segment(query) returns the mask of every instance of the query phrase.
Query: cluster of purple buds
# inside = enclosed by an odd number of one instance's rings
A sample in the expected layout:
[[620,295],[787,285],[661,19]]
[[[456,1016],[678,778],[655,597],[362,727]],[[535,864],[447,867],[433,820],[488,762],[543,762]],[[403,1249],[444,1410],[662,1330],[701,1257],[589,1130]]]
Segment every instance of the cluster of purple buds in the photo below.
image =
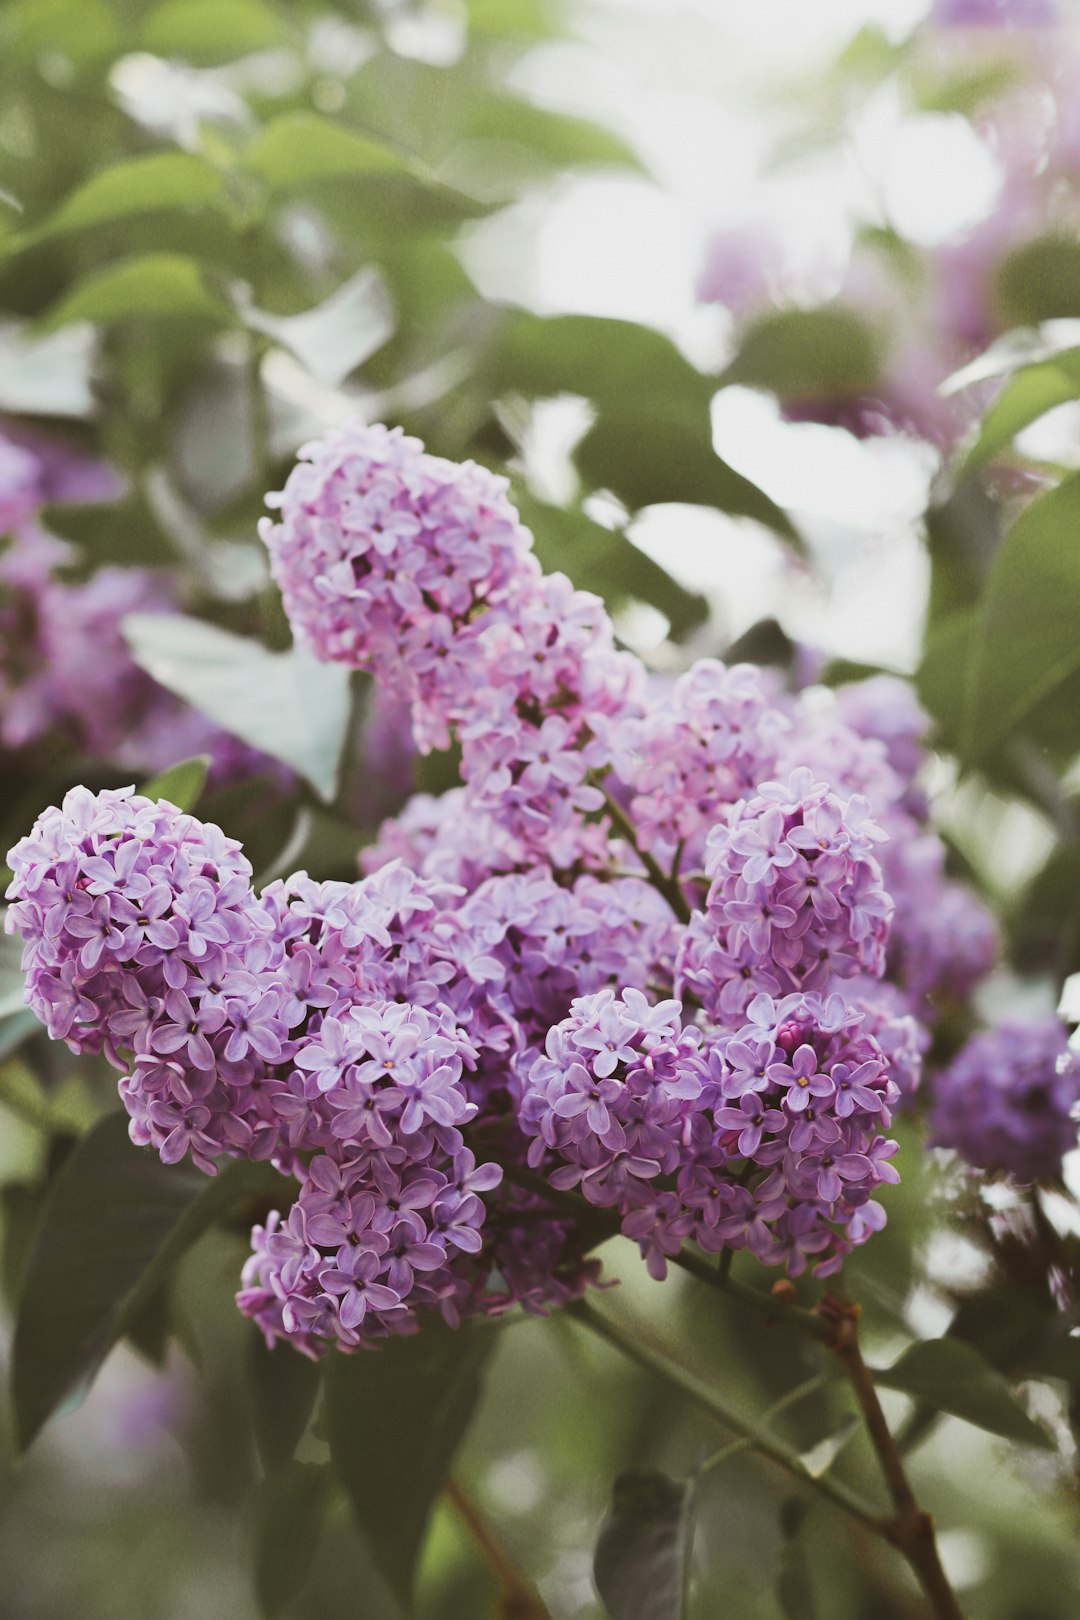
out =
[[684,990],[696,995],[707,1012],[726,1023],[738,1017],[757,993],[780,995],[796,989],[822,989],[860,972],[881,975],[892,908],[873,849],[885,836],[870,818],[868,803],[857,794],[843,801],[803,766],[786,782],[764,782],[753,796],[729,807],[707,838],[705,873],[710,882],[704,916],[698,914],[687,933],[678,973]]
[[971,1167],[1004,1172],[1023,1183],[1060,1176],[1062,1157],[1077,1146],[1080,1111],[1080,1067],[1069,1045],[1067,1030],[1057,1018],[1036,1021],[1006,1021],[971,1038],[948,1067],[936,1077],[932,1095],[931,1142],[955,1150]]

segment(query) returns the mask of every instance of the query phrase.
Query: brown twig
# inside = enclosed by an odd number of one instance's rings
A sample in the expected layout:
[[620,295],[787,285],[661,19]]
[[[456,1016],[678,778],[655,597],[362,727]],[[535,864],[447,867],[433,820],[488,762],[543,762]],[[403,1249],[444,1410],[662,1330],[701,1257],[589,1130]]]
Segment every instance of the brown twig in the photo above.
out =
[[883,1522],[882,1529],[887,1538],[901,1551],[922,1587],[938,1620],[964,1620],[963,1614],[940,1560],[933,1520],[929,1514],[920,1508],[908,1479],[900,1451],[883,1412],[873,1378],[862,1357],[858,1334],[859,1307],[827,1297],[818,1308],[824,1329],[823,1341],[837,1356],[846,1373],[861,1410],[893,1504],[894,1515]]
[[446,1494],[469,1533],[477,1549],[493,1574],[499,1589],[498,1620],[553,1620],[539,1593],[518,1570],[479,1513],[475,1505],[458,1481],[451,1479],[446,1486]]

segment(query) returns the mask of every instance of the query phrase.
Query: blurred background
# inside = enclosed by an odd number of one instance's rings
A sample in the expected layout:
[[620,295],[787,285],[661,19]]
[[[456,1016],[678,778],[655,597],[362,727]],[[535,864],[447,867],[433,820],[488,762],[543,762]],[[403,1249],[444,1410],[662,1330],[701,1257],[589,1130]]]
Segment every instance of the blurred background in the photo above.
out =
[[[414,757],[392,697],[295,653],[257,534],[257,521],[303,442],[351,416],[402,423],[437,453],[507,471],[545,565],[606,596],[621,638],[658,670],[679,671],[700,655],[768,662],[795,688],[885,670],[913,680],[935,728],[930,790],[954,870],[972,879],[1004,918],[1008,962],[983,992],[996,1009],[1052,1010],[1080,961],[1076,571],[1018,608],[1035,632],[976,679],[971,659],[1013,601],[994,560],[1029,504],[1080,466],[1080,10],[1059,0],[472,0],[4,0],[0,7],[0,562],[0,828],[6,849],[70,784],[143,784],[192,755],[210,760],[201,814],[243,840],[260,880],[304,865],[315,876],[353,877],[358,851],[415,787],[437,791],[453,778],[446,759]],[[25,1461],[0,1460],[1,1609],[14,1620],[173,1620],[397,1613],[336,1498],[312,1524],[299,1507],[268,1528],[259,1482],[277,1412],[305,1411],[304,1376],[263,1351],[231,1302],[247,1239],[242,1229],[201,1240],[77,1408],[52,1424]],[[590,1559],[616,1474],[642,1459],[683,1472],[702,1457],[700,1426],[648,1379],[559,1319],[516,1323],[502,1342],[460,1466],[476,1501],[560,1620],[597,1620]],[[977,1620],[1067,1620],[1080,1597],[1071,1356],[1029,1398],[1062,1443],[1052,1461],[948,1418],[918,1452],[913,1473],[935,1503],[948,1570]],[[756,1620],[905,1620],[923,1611],[891,1561],[824,1514],[797,1537],[776,1478],[745,1457],[712,1475],[699,1529],[694,1614]],[[116,1104],[112,1073],[36,1034],[10,940],[0,956],[0,1361],[34,1223],[51,1179],[80,1130]],[[949,1182],[926,1180],[914,1150],[871,1262],[851,1265],[879,1362],[911,1332],[941,1333],[987,1264]],[[701,1345],[735,1403],[756,1412],[808,1371],[741,1316],[668,1280],[662,1301],[621,1239],[605,1255],[630,1307]],[[417,1612],[434,1620],[493,1614],[492,1586],[458,1517],[440,1507],[423,1563]],[[794,1442],[820,1434],[830,1398],[821,1392],[784,1421]],[[301,1549],[277,1587],[266,1574],[267,1538]],[[991,1327],[1003,1333],[1033,1308],[1018,1282]],[[1077,1228],[1065,1191],[1051,1210],[1070,1244]],[[316,1426],[300,1456],[326,1455]]]

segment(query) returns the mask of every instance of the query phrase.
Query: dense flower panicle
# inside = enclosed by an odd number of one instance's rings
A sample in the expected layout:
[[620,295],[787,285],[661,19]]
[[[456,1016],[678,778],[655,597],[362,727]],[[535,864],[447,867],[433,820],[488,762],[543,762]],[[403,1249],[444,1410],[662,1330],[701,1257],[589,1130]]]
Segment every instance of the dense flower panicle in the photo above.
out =
[[772,777],[790,724],[766,691],[760,670],[745,663],[728,668],[716,660],[701,660],[675,683],[669,694],[647,705],[643,714],[627,717],[615,730],[614,765],[620,779],[634,791],[629,807],[641,845],[669,864],[681,849],[681,871],[691,872],[702,865],[706,835],[719,819],[722,806],[742,800],[760,782]]
[[202,1168],[211,1170],[214,1155],[246,1152],[252,1144],[243,1095],[254,1069],[266,1059],[280,1059],[289,1044],[265,920],[250,889],[250,868],[235,842],[170,805],[137,797],[130,788],[93,795],[80,787],[67,794],[60,811],[48,811],[9,854],[13,877],[6,927],[23,937],[28,1001],[53,1035],[78,1051],[103,1051],[116,1066],[131,1071],[120,1084],[136,1141],[155,1145],[169,1163],[189,1152]]
[[698,1098],[709,1078],[700,1050],[702,1037],[696,1029],[682,1030],[680,1003],[672,1000],[651,1005],[641,991],[628,987],[619,997],[609,988],[575,1000],[567,1017],[550,1029],[542,1054],[527,1054],[523,1061],[522,1094],[518,1117],[526,1134],[534,1138],[529,1154],[529,1164],[540,1167],[551,1153],[565,1162],[550,1175],[553,1186],[562,1189],[579,1185],[591,1203],[629,1207],[654,1178],[675,1174],[684,1142],[687,1105]]
[[657,1276],[688,1238],[711,1250],[748,1247],[766,1263],[784,1262],[796,1273],[813,1257],[817,1274],[826,1275],[884,1219],[871,1194],[881,1182],[899,1179],[889,1161],[897,1146],[884,1137],[898,1093],[879,1043],[861,1029],[862,1016],[837,995],[756,996],[749,1009],[750,1021],[732,1034],[712,1036],[704,1045],[698,1029],[682,1029],[677,1001],[649,1005],[640,992],[625,991],[620,999],[608,992],[576,1000],[568,1018],[551,1030],[544,1052],[524,1054],[519,1120],[532,1141],[530,1164],[547,1168],[554,1187],[579,1187],[590,1202],[619,1210],[625,1234],[637,1240]]
[[1059,1176],[1064,1155],[1077,1146],[1080,1099],[1080,1066],[1069,1046],[1067,1030],[1057,1018],[1038,1021],[1006,1021],[971,1038],[950,1065],[935,1079],[931,1114],[931,1142],[955,1149],[970,1165],[985,1170],[1004,1171],[1022,1182]]
[[264,519],[261,528],[296,636],[324,660],[344,662],[392,682],[428,716],[421,728],[424,747],[439,742],[439,691],[475,668],[476,636],[471,624],[478,611],[498,604],[510,592],[531,586],[540,577],[528,534],[506,496],[506,481],[471,463],[457,465],[425,453],[420,442],[395,430],[353,422],[305,449],[279,497],[280,522]]
[[[727,981],[750,988],[755,982],[754,961],[783,989],[821,989],[861,971],[879,976],[884,966],[884,950],[892,909],[873,850],[885,836],[870,818],[868,802],[856,794],[843,801],[802,767],[785,782],[763,782],[755,795],[730,807],[708,836],[705,869],[710,882],[706,907],[717,951],[709,951],[708,936],[699,929],[689,936],[682,969],[687,984],[704,993],[707,1012],[718,1008]],[[730,991],[724,1015],[734,1012]]]
[[438,460],[398,433],[351,425],[311,448],[281,495],[281,521],[265,531],[296,631],[321,655],[373,671],[423,747],[458,742],[463,785],[437,798],[417,794],[364,854],[362,880],[315,882],[302,871],[255,894],[238,846],[174,808],[122,793],[73,793],[13,850],[10,927],[24,935],[29,1000],[54,1034],[117,1063],[134,1139],[209,1170],[223,1153],[269,1160],[283,1173],[282,1209],[257,1229],[238,1301],[266,1332],[314,1354],[415,1330],[421,1317],[548,1309],[580,1294],[599,1274],[589,1246],[613,1221],[638,1244],[657,1277],[687,1241],[825,1275],[885,1221],[875,1190],[893,1179],[890,1110],[915,1093],[928,1040],[929,997],[968,987],[985,967],[985,932],[966,892],[948,884],[919,783],[925,718],[899,685],[885,678],[829,697],[818,688],[793,697],[753,667],[705,661],[662,690],[616,642],[602,602],[539,570],[501,480]]

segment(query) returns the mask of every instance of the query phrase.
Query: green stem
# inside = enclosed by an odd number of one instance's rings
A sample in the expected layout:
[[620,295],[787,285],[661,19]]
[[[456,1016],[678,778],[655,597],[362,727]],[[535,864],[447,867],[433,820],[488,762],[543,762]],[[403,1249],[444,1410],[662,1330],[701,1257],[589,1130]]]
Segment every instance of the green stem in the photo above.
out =
[[[762,1424],[769,1424],[785,1411],[809,1396],[827,1387],[829,1380],[825,1374],[817,1374],[784,1395],[768,1408],[762,1419]],[[751,1441],[744,1437],[730,1443],[706,1459],[697,1470],[699,1476],[711,1471],[732,1457],[751,1448]]]
[[868,1508],[850,1488],[826,1475],[816,1478],[810,1475],[798,1455],[757,1423],[731,1410],[709,1384],[680,1362],[667,1348],[653,1343],[637,1329],[628,1331],[583,1300],[566,1307],[571,1316],[647,1370],[654,1373],[679,1390],[752,1449],[790,1473],[804,1485],[827,1498],[876,1534],[887,1535],[882,1519]]
[[820,1340],[827,1336],[816,1313],[790,1302],[782,1295],[766,1294],[733,1278],[728,1271],[715,1267],[699,1255],[685,1249],[671,1258],[671,1262],[710,1286],[757,1311],[774,1325],[779,1322],[789,1323],[813,1338]]
[[685,924],[690,922],[692,913],[690,905],[676,879],[665,873],[651,853],[641,848],[638,842],[636,829],[624,810],[610,794],[601,782],[596,782],[604,794],[608,814],[645,868],[651,883],[669,904],[676,917]]

